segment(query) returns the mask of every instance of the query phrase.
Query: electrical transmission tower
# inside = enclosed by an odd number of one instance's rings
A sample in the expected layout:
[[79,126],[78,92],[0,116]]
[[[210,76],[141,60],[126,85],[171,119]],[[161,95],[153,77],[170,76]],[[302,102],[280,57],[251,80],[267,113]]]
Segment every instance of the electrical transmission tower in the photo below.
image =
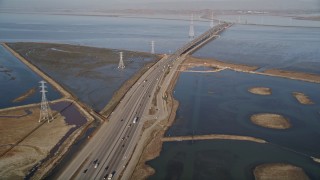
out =
[[213,28],[214,27],[214,23],[213,20],[214,20],[213,16],[213,12],[212,11],[211,18],[210,27]]
[[46,121],[51,122],[49,121],[53,120],[53,115],[52,117],[51,109],[50,109],[48,101],[46,97],[46,93],[49,91],[46,90],[47,86],[45,84],[46,82],[42,80],[42,81],[38,82],[42,85],[40,85],[41,90],[40,91],[42,94],[42,98],[40,111],[40,115],[39,122]]
[[189,38],[192,39],[195,37],[194,27],[193,18],[193,13],[191,16],[190,26],[189,33]]
[[124,69],[125,67],[123,60],[123,52],[120,52],[120,58],[118,68],[120,69]]
[[154,48],[155,43],[152,39],[151,44],[151,54],[155,54],[155,46]]

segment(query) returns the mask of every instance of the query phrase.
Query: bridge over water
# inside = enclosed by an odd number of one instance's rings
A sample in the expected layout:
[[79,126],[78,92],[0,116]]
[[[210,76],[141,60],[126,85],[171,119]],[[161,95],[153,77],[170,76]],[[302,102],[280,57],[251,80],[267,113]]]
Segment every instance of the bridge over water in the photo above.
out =
[[[130,179],[128,174],[135,165],[136,161],[132,160],[140,156],[134,154],[134,152],[139,153],[138,149],[143,146],[136,145],[140,142],[146,142],[142,139],[150,136],[140,134],[143,132],[143,125],[146,118],[144,118],[150,107],[153,96],[156,96],[158,104],[157,106],[159,119],[168,117],[170,112],[164,99],[162,98],[175,74],[178,67],[184,60],[184,56],[194,51],[215,37],[221,32],[233,24],[225,23],[216,26],[210,29],[201,35],[186,44],[171,55],[166,56],[159,61],[144,74],[140,78],[131,88],[122,99],[113,112],[109,119],[108,123],[103,123],[95,134],[90,140],[85,147],[83,147],[59,175],[58,179],[102,179],[110,176],[114,179]],[[156,93],[156,87],[160,87],[159,93]],[[168,68],[174,69],[168,72]],[[128,170],[123,174],[124,169]]]
[[180,57],[180,56],[189,54],[195,51],[208,42],[218,37],[219,34],[223,31],[229,27],[233,25],[233,23],[221,23],[223,24],[218,24],[218,25],[211,28],[207,31],[194,39],[183,46],[176,51],[171,55],[167,59],[171,62],[175,60]]

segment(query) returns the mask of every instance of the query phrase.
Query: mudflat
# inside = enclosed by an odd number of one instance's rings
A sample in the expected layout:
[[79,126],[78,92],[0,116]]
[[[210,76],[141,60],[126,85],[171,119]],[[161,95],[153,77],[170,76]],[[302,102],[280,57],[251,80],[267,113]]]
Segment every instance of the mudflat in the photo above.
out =
[[255,114],[251,116],[251,122],[257,125],[268,128],[277,129],[287,129],[291,127],[291,125],[288,119],[282,116],[283,115],[275,114],[266,113],[262,113],[260,114]]
[[271,163],[269,164],[264,164],[257,166],[254,170],[254,175],[256,180],[308,180],[309,178],[306,174],[302,168],[294,166],[289,164],[279,163]]
[[254,94],[261,95],[270,95],[272,94],[272,90],[270,88],[264,87],[255,87],[248,89],[248,91]]

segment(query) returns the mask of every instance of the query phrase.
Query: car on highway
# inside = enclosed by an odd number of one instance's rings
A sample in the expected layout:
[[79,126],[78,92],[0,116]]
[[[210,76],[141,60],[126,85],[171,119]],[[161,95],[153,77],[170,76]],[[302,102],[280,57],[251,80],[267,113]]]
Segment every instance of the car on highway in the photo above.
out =
[[96,163],[94,167],[95,168],[97,168],[99,165],[99,163]]
[[97,158],[94,162],[93,160],[93,164],[95,164],[99,161],[98,160]]
[[109,175],[108,172],[103,178],[103,179],[107,179]]
[[87,169],[86,169],[82,172],[85,173],[89,170]]
[[108,180],[111,180],[116,172],[117,171],[113,171],[112,173],[108,175]]
[[135,117],[133,120],[133,124],[135,124],[138,120],[139,117]]

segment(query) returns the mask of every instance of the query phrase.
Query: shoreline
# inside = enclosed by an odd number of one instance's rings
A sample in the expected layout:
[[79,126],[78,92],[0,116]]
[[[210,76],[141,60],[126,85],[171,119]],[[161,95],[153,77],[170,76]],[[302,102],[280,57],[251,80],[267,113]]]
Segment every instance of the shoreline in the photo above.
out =
[[164,137],[162,138],[162,142],[166,142],[183,141],[187,141],[208,140],[234,140],[245,141],[249,141],[259,143],[268,143],[265,140],[249,136],[232,135],[224,134],[209,134],[205,135],[201,135],[187,136],[182,136]]
[[[305,73],[290,72],[278,73],[258,72],[254,72],[260,67],[239,64],[235,64],[229,63],[224,62],[213,59],[201,59],[188,56],[181,65],[177,68],[174,79],[170,83],[170,88],[168,88],[169,98],[172,104],[167,103],[167,106],[171,106],[171,110],[170,117],[166,120],[162,120],[165,124],[160,127],[153,129],[152,134],[145,142],[144,150],[142,152],[140,156],[137,164],[135,168],[130,177],[130,178],[135,179],[135,178],[146,179],[154,174],[155,170],[147,164],[147,162],[160,156],[163,144],[167,139],[172,138],[172,141],[178,141],[182,140],[181,137],[164,137],[164,134],[169,127],[174,123],[176,112],[178,108],[179,102],[173,98],[173,93],[175,85],[179,78],[179,76],[185,66],[195,67],[200,66],[213,67],[222,70],[228,69],[240,72],[258,74],[263,75],[280,77],[290,79],[299,80],[316,83],[320,83],[320,75],[316,75]],[[248,137],[218,134],[213,135],[204,135],[201,139],[220,139],[241,140],[250,141],[260,143],[269,143],[264,140],[253,137],[248,136]],[[196,136],[191,137],[186,137],[186,139],[194,140],[199,138],[195,138]],[[290,73],[292,73],[299,76],[289,77]],[[206,137],[211,136],[213,137]],[[315,159],[312,160],[316,161]]]
[[251,115],[250,120],[252,123],[258,126],[271,129],[282,130],[288,129],[292,127],[292,125],[289,120],[289,119],[279,114],[263,113],[258,113],[260,114],[255,114]]
[[139,158],[134,168],[133,172],[131,172],[130,179],[146,179],[156,171],[152,167],[146,164],[146,162],[155,158],[159,156],[161,152],[162,146],[163,145],[162,138],[167,129],[174,123],[176,112],[179,106],[179,102],[173,98],[173,90],[180,74],[179,71],[175,71],[172,80],[169,84],[169,86],[165,94],[170,94],[167,99],[168,101],[164,103],[170,111],[169,115],[160,121],[158,122],[154,122],[151,126],[149,130],[151,135],[143,142],[143,151],[139,154]]
[[202,58],[190,57],[185,61],[185,65],[187,63],[201,64],[202,66],[219,68],[225,70],[225,69],[229,69],[235,71],[254,74],[261,75],[269,76],[278,77],[295,80],[297,80],[314,83],[320,83],[320,74],[315,74],[302,72],[292,71],[277,69],[269,69],[262,72],[258,72],[256,71],[260,68],[256,66],[251,66],[243,64],[229,63],[214,59],[206,58]]
[[[228,69],[241,72],[249,73],[272,76],[281,77],[290,79],[299,80],[316,83],[320,83],[320,75],[316,75],[305,73],[293,72],[278,70],[279,71],[274,70],[270,74],[266,73],[269,70],[262,72],[255,72],[259,67],[228,63],[212,59],[201,59],[188,56],[184,61],[177,69],[174,73],[173,77],[165,94],[169,94],[167,101],[165,103],[169,110],[169,117],[157,122],[153,122],[150,128],[150,136],[148,136],[146,141],[142,142],[145,148],[140,155],[139,159],[134,171],[132,173],[131,178],[146,178],[152,175],[156,171],[151,167],[145,163],[159,156],[161,152],[163,143],[164,135],[167,129],[171,127],[175,120],[175,116],[179,105],[178,101],[174,99],[173,92],[180,75],[181,69],[186,63],[191,61],[196,66],[204,66],[215,67],[221,70]],[[121,89],[124,88],[130,88],[131,86],[127,81],[133,81],[132,84],[135,83],[134,79],[137,75],[137,79],[144,74],[143,69],[147,67],[151,63],[147,63],[142,69],[138,71],[135,75],[123,83],[119,89],[113,94],[112,98],[103,110],[107,109],[104,113],[117,106],[117,101],[108,109],[107,106],[114,98],[120,101],[126,93],[128,89]],[[76,106],[78,107],[80,112],[91,117],[91,112],[87,112],[86,106],[82,103],[77,101],[77,97],[75,100],[70,99],[76,97],[67,91],[67,95],[62,93],[59,89],[58,90],[64,96],[58,100],[64,99],[74,101]],[[48,76],[33,64],[29,65],[29,62],[24,62],[19,54],[13,51],[10,47],[6,47],[5,43],[2,43],[4,47],[8,49],[12,54],[29,67],[29,68],[41,77]],[[226,135],[218,134],[212,139],[229,139],[238,140],[242,137],[234,137],[231,135]],[[246,140],[257,142],[254,140],[260,141],[261,140],[253,137],[247,137]],[[125,92],[122,96],[117,94],[121,91]],[[295,77],[290,77],[290,73],[294,73]],[[44,75],[42,75],[35,71],[40,71]],[[65,147],[67,152],[70,147]],[[266,143],[263,139],[260,143]],[[153,63],[157,63],[156,59]],[[118,99],[114,96],[119,96]],[[37,68],[35,70],[31,67]],[[149,120],[144,123],[150,122]],[[204,136],[210,136],[209,134]],[[52,85],[56,88],[58,87]]]
[[[66,138],[64,142],[60,144],[56,154],[44,162],[40,162],[39,169],[31,176],[34,178],[44,178],[48,172],[50,172],[54,167],[56,163],[60,161],[68,151],[72,145],[75,141],[86,128],[88,124],[92,123],[94,119],[92,115],[84,104],[78,101],[76,97],[71,93],[69,92],[52,78],[35,65],[26,59],[17,52],[15,51],[9,46],[5,42],[0,44],[11,53],[15,57],[24,64],[36,74],[41,78],[42,78],[50,84],[61,94],[61,98],[60,98],[51,102],[69,101],[73,103],[79,112],[86,118],[87,122],[81,127],[76,130]],[[5,111],[29,107],[37,106],[40,104],[36,103],[32,104],[7,108],[2,111]],[[25,176],[29,176],[28,172]],[[43,159],[45,159],[49,156],[47,156]]]
[[300,104],[306,105],[310,105],[315,104],[308,96],[303,93],[299,92],[292,92],[292,94]]
[[297,166],[291,165],[293,164],[283,163],[263,163],[265,164],[256,165],[258,166],[254,167],[253,173],[256,180],[260,180],[273,179],[292,180],[305,180],[309,179],[309,178],[303,169]]

